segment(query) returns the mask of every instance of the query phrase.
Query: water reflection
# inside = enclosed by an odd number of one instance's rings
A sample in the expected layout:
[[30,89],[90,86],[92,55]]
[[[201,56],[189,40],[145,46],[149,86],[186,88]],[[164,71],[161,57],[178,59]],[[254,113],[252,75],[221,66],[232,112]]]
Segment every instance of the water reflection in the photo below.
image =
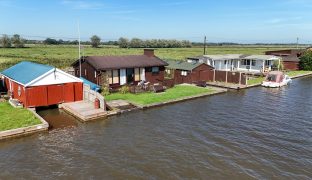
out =
[[[55,129],[46,133],[0,143],[0,179],[9,179],[20,177],[27,179],[32,179],[40,177],[47,179],[178,179],[312,179],[312,114],[312,78],[304,78],[298,80],[294,80],[291,86],[279,89],[269,89],[260,87],[241,91],[235,91],[220,95],[208,97],[157,108],[125,114],[90,123],[82,124],[76,121],[65,128]],[[60,112],[51,112],[55,115],[65,115]],[[65,120],[73,118],[69,115]],[[49,115],[42,111],[43,116]]]

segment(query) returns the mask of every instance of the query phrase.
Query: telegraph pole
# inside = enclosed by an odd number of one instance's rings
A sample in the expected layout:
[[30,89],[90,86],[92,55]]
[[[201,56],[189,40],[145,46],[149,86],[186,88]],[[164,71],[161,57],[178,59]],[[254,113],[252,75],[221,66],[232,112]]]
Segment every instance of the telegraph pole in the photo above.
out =
[[204,55],[206,55],[206,42],[207,40],[205,35],[204,40]]
[[297,49],[299,49],[299,37],[297,37]]
[[78,48],[79,56],[79,77],[83,76],[82,75],[81,69],[82,71],[81,64],[81,53],[80,40],[81,42],[80,33],[80,29],[79,20],[78,23],[78,37],[79,35],[78,40],[79,50]]

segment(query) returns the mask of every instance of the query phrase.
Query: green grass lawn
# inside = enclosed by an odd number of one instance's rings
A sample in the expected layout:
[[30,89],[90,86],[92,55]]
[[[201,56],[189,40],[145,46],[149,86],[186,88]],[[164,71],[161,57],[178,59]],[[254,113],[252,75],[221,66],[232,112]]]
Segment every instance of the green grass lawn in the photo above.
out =
[[264,81],[265,77],[254,77],[256,78],[252,78],[247,81],[248,86],[249,85],[253,85],[260,84]]
[[25,109],[21,109],[13,108],[9,103],[3,102],[1,103],[0,104],[0,131],[15,129],[23,127],[25,127],[39,124],[42,122],[34,116],[31,112]]
[[290,77],[292,77],[300,75],[306,75],[304,74],[312,73],[312,71],[290,71],[285,73]]
[[117,93],[113,93],[105,97],[107,101],[116,100],[126,100],[132,103],[142,105],[147,105],[151,104],[164,102],[172,100],[175,100],[190,96],[198,95],[206,93],[211,93],[215,92],[214,90],[207,88],[203,88],[194,86],[186,85],[178,85],[174,87],[166,90],[165,92],[161,93],[152,93],[152,92],[137,94],[133,94],[129,93],[125,94]]
[[[9,67],[23,60],[31,60],[37,62],[54,66],[60,68],[65,68],[70,66],[78,57],[78,50],[77,46],[69,45],[26,45],[26,48],[0,48],[0,71]],[[265,51],[272,50],[276,50],[280,49],[291,48],[290,46],[253,46],[248,45],[244,46],[210,46],[206,49],[208,54],[264,54]],[[158,48],[155,52],[157,56],[163,59],[185,60],[186,57],[194,56],[198,56],[203,54],[203,48],[197,47],[192,48]],[[122,49],[117,47],[105,46],[98,48],[91,48],[90,46],[86,46],[83,50],[85,56],[96,55],[111,55],[115,56],[120,55],[139,55],[143,53],[143,49],[137,48],[126,49]]]

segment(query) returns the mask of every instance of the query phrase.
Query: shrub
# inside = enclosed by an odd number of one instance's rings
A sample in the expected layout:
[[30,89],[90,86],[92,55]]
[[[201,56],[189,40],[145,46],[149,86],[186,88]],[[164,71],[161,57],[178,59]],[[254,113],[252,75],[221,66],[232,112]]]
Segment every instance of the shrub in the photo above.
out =
[[109,87],[106,86],[101,89],[101,94],[104,96],[106,96],[110,94]]
[[306,51],[308,52],[304,53],[304,55],[300,57],[300,61],[299,65],[301,70],[312,71],[312,51]]
[[121,94],[125,94],[129,92],[129,87],[127,86],[122,86],[119,90],[119,91]]

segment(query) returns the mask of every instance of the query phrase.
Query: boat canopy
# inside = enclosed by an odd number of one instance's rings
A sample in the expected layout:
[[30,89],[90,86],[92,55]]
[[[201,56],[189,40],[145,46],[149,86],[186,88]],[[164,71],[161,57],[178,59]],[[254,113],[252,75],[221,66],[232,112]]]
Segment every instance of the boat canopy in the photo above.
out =
[[266,77],[265,81],[271,82],[275,82],[278,83],[282,82],[284,77],[284,73],[280,71],[271,71],[271,73],[270,71]]

